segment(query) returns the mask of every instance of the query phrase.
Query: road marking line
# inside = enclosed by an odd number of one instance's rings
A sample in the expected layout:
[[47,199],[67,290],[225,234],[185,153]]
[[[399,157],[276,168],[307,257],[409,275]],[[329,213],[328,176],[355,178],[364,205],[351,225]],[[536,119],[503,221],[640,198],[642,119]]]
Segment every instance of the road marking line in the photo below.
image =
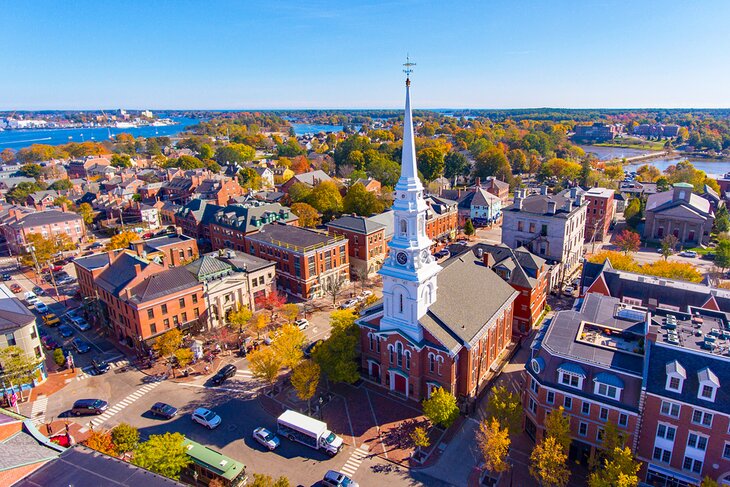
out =
[[37,425],[45,423],[45,413],[47,406],[48,400],[48,396],[43,396],[33,402],[31,413],[31,418],[33,423]]
[[352,452],[350,456],[340,470],[352,476],[356,473],[359,467],[367,456],[368,446],[363,444]]
[[[116,414],[140,398],[141,394],[137,395],[139,391],[138,391],[129,395],[110,409],[109,409],[103,414],[99,416],[95,419],[91,421],[92,426],[99,426]],[[157,381],[142,387],[148,387],[147,391],[153,389],[161,383]],[[128,401],[125,405],[125,401]]]

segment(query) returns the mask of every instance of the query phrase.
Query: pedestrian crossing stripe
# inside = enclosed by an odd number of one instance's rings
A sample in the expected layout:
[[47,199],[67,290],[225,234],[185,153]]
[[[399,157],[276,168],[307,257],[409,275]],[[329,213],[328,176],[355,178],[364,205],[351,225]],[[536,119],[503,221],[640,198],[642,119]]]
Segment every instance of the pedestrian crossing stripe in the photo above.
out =
[[90,423],[93,428],[94,427],[101,425],[119,412],[133,403],[145,394],[149,392],[160,384],[159,380],[154,382],[150,383],[143,386],[133,393],[129,395],[124,399],[105,411],[104,413],[94,419]]
[[363,444],[359,448],[355,449],[343,466],[340,470],[345,473],[352,477],[356,472],[363,461],[367,456],[368,446]]
[[[93,376],[86,371],[93,371],[93,366],[87,366],[80,370],[76,377],[77,381],[83,380]],[[115,368],[120,368],[129,364],[129,360],[125,358],[112,362],[107,362],[113,370]]]
[[31,413],[31,418],[33,423],[37,425],[44,424],[45,422],[45,413],[47,406],[48,400],[48,396],[43,396],[33,402]]

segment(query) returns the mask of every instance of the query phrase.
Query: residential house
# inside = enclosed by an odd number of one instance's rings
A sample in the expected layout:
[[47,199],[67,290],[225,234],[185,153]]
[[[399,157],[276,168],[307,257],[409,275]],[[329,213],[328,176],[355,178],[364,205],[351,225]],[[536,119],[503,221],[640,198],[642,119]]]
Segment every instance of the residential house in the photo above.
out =
[[209,200],[220,206],[225,206],[234,198],[238,197],[244,194],[243,188],[239,185],[237,181],[233,179],[217,177],[213,179],[205,179],[198,185],[191,197],[193,199]]
[[141,240],[130,243],[129,249],[135,252],[139,256],[164,266],[171,267],[180,266],[195,260],[199,257],[198,245],[195,239],[183,234],[174,234]]
[[287,194],[292,185],[299,183],[309,187],[313,187],[322,182],[331,180],[333,179],[321,170],[316,170],[305,173],[296,174],[281,185],[280,191]]
[[26,237],[31,234],[41,234],[44,238],[57,237],[63,234],[69,237],[71,242],[77,245],[84,241],[86,234],[86,228],[81,216],[75,213],[57,210],[36,211],[21,207],[12,206],[0,218],[0,227],[12,252],[16,255],[25,251],[28,242]]
[[363,185],[367,191],[375,193],[380,195],[381,189],[381,184],[378,180],[371,178],[366,179],[358,179],[352,184],[356,184],[358,183]]

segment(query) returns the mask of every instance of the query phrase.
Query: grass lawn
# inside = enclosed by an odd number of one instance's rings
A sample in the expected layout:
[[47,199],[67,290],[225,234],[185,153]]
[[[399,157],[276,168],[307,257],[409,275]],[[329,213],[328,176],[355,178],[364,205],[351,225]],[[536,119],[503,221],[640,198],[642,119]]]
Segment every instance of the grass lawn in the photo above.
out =
[[644,139],[630,138],[623,138],[610,141],[594,144],[595,146],[624,148],[648,150],[653,151],[659,151],[664,150],[665,141],[648,141]]

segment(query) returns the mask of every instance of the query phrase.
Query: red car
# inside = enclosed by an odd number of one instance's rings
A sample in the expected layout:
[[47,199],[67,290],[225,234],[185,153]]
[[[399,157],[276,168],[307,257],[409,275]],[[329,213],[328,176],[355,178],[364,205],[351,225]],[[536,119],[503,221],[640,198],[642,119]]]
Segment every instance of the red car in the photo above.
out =
[[22,291],[22,288],[16,283],[15,283],[10,286],[10,290],[14,293],[18,293]]
[[44,268],[42,271],[43,273],[47,273],[50,271],[57,272],[61,272],[59,271],[63,270],[63,266],[59,265],[55,265],[53,266]]

